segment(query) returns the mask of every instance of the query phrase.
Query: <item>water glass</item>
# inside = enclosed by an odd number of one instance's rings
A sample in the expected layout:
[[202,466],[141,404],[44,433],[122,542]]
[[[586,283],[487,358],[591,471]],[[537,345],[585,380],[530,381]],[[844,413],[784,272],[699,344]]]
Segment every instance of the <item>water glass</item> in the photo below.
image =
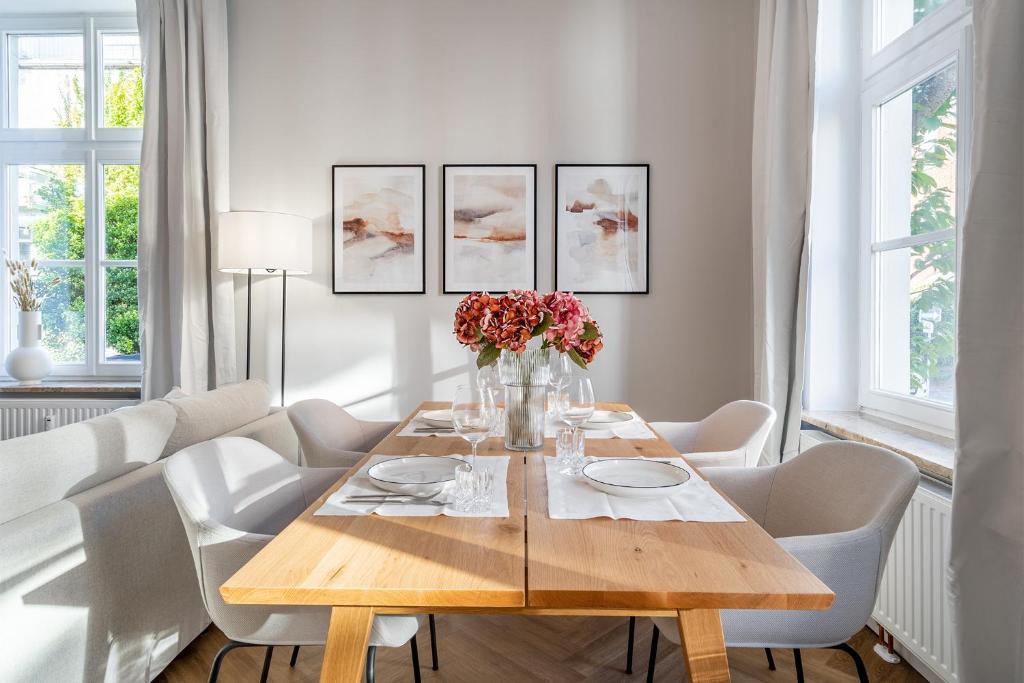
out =
[[575,476],[581,472],[585,463],[585,446],[584,431],[568,428],[562,428],[556,432],[556,465],[560,474]]
[[485,467],[473,467],[467,463],[456,468],[455,475],[455,509],[461,512],[472,513],[483,513],[490,510],[494,491],[494,476],[492,471]]

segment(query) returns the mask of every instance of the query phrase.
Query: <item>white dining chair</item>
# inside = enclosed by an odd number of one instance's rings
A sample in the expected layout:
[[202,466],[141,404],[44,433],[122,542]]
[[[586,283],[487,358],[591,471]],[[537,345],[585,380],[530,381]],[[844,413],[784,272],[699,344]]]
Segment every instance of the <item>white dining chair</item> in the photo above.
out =
[[775,409],[765,404],[748,400],[737,400],[723,406],[699,422],[655,422],[650,425],[677,450],[686,456],[689,461],[698,468],[711,467],[756,466],[776,417]]
[[298,436],[301,450],[302,464],[308,467],[352,467],[400,423],[359,420],[338,405],[324,399],[310,399],[295,403],[288,408],[288,416]]
[[[343,468],[305,468],[294,465],[258,441],[236,437],[225,437],[197,444],[167,457],[162,473],[183,521],[190,545],[204,603],[213,622],[230,640],[217,654],[212,665],[209,681],[216,681],[224,656],[236,647],[266,646],[261,682],[266,682],[274,646],[293,646],[290,665],[294,667],[300,645],[324,645],[330,618],[330,608],[318,606],[282,606],[230,605],[223,601],[218,588],[347,471]],[[420,681],[416,634],[422,622],[419,616],[377,616],[374,620],[368,648],[366,673],[368,683],[374,680],[376,647],[398,647],[410,642],[415,681]],[[431,640],[434,670],[437,666],[434,624],[431,619]]]
[[[706,476],[836,594],[832,607],[823,611],[757,610],[722,610],[721,615],[726,646],[765,648],[770,670],[775,668],[771,648],[792,648],[794,653],[798,682],[803,683],[801,648],[830,648],[844,651],[854,660],[861,683],[869,681],[862,659],[846,642],[866,625],[875,604],[879,585],[893,537],[921,477],[911,461],[888,450],[846,440],[814,446],[799,456],[781,464],[757,468],[716,468],[703,471]],[[659,633],[678,645],[679,635],[676,620],[655,617],[647,680],[653,681]]]

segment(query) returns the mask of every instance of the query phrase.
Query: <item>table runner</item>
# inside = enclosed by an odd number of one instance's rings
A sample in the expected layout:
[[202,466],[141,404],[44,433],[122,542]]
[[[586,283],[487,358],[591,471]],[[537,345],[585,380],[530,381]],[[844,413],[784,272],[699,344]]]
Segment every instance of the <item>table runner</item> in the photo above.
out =
[[[510,456],[491,456],[477,458],[476,468],[489,469],[494,473],[494,494],[489,511],[478,513],[466,513],[455,510],[451,483],[434,499],[450,503],[443,506],[417,504],[405,505],[372,505],[341,502],[344,498],[356,494],[385,494],[389,493],[374,486],[366,473],[372,465],[384,460],[411,456],[403,455],[374,455],[339,490],[332,494],[313,516],[361,516],[371,514],[393,517],[398,516],[431,516],[444,515],[454,517],[509,517],[507,473]],[[466,456],[454,455],[449,457],[467,460]]]
[[553,457],[545,457],[546,476],[548,492],[548,514],[553,519],[585,519],[603,517],[652,521],[666,521],[673,520],[697,522],[742,522],[746,519],[706,481],[700,478],[682,458],[651,458],[659,461],[674,464],[691,472],[691,479],[683,484],[679,493],[671,497],[647,499],[633,499],[610,495],[598,490],[586,483],[583,475],[567,476],[559,473]]

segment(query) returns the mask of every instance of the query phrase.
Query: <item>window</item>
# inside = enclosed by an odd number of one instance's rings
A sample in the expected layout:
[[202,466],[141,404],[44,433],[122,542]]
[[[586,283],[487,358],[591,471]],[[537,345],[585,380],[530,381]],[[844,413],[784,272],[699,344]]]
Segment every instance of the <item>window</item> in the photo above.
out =
[[[4,251],[7,257],[38,261],[40,275],[36,284],[42,295],[43,342],[55,363],[54,376],[134,377],[140,373],[137,262],[139,163],[143,104],[140,44],[134,17],[47,17],[39,19],[0,18],[1,63],[5,86],[0,116],[0,170],[3,174],[0,224]],[[16,344],[16,317],[5,270],[3,274],[2,338],[4,355]]]
[[968,137],[964,104],[969,55],[969,13],[962,0],[877,0],[870,5],[863,78],[864,122],[864,229],[862,337],[860,401],[863,407],[949,431],[953,425],[958,242]]

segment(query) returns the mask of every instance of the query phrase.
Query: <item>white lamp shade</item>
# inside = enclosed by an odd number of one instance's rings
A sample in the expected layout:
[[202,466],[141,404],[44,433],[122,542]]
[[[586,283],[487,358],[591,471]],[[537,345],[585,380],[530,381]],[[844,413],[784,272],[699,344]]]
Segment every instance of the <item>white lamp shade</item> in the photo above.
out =
[[244,273],[251,269],[277,272],[286,271],[290,274],[308,274],[312,272],[312,219],[294,215],[270,212],[238,211],[219,214],[218,230],[218,269],[225,272]]

